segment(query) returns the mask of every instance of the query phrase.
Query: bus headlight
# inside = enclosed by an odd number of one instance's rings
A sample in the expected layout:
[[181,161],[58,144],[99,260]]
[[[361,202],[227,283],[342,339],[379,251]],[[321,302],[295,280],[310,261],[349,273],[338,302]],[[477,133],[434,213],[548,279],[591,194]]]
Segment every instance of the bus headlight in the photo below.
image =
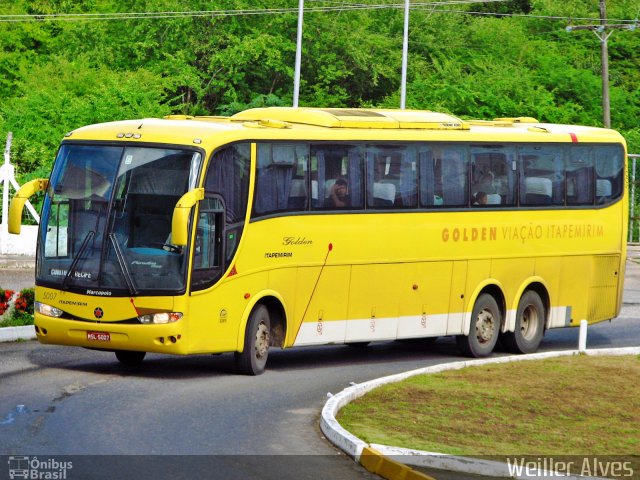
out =
[[168,313],[163,313],[149,314],[143,315],[138,317],[139,321],[144,324],[164,324],[173,323],[178,321],[182,318],[183,314],[179,312],[170,312]]
[[34,308],[37,313],[47,316],[52,317],[59,318],[64,314],[63,310],[57,308],[37,301],[34,304]]

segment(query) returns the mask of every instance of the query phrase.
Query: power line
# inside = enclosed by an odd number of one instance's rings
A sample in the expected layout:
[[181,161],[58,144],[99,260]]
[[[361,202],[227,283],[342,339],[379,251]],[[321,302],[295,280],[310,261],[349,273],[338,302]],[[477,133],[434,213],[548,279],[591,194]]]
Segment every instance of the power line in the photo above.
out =
[[[156,19],[163,18],[223,16],[266,15],[297,13],[297,8],[282,7],[280,8],[252,9],[220,10],[176,11],[154,12],[124,12],[102,13],[67,13],[45,14],[0,14],[0,22],[58,21],[103,20]],[[352,10],[393,9],[403,8],[403,4],[376,4],[341,2],[331,2],[333,6],[308,7],[305,11],[309,13],[316,12],[326,12]],[[487,0],[454,0],[450,1],[438,1],[416,4],[416,5],[433,7],[447,5],[486,3]],[[488,0],[490,3],[497,2],[504,2],[509,0]]]
[[[0,14],[0,23],[13,22],[72,21],[138,20],[176,18],[219,17],[292,14],[297,13],[297,8],[282,7],[281,8],[219,10],[174,11],[156,12],[123,12],[101,13],[68,13],[46,14]],[[509,0],[451,0],[447,1],[415,2],[410,5],[412,9],[429,9],[435,13],[452,13],[482,16],[507,17],[518,17],[562,21],[599,21],[599,18],[589,17],[572,17],[506,13],[453,10],[441,8],[456,5],[465,5],[483,3],[502,3]],[[342,1],[310,0],[314,3],[327,3],[331,4],[306,8],[305,13],[314,13],[337,12],[357,10],[398,9],[404,8],[404,4],[398,3],[367,3]],[[636,25],[639,20],[617,19],[610,20],[622,27],[629,25]]]
[[[526,14],[508,13],[486,12],[455,10],[438,9],[436,12],[441,13],[453,13],[477,16],[506,17],[527,18],[546,20],[550,20],[570,22],[575,21],[599,21],[599,18],[593,17],[578,17],[558,16],[540,15]],[[638,18],[634,19],[610,19],[622,25],[633,25],[638,23]],[[412,4],[415,6],[419,6],[422,4]]]

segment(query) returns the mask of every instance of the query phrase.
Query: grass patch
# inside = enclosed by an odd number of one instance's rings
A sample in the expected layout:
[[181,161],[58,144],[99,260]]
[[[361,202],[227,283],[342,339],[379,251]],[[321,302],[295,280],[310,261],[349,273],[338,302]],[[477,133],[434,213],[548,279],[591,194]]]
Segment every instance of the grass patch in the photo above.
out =
[[33,315],[27,313],[19,312],[13,312],[13,314],[9,316],[9,315],[5,316],[8,318],[0,318],[0,328],[5,327],[22,326],[29,325],[33,325],[34,321]]
[[367,442],[468,456],[489,456],[498,458],[517,455],[606,455],[636,456],[640,448],[640,356],[617,356],[605,357],[575,356],[473,367],[437,374],[416,376],[402,382],[380,387],[348,405],[339,412],[338,420],[346,429]]

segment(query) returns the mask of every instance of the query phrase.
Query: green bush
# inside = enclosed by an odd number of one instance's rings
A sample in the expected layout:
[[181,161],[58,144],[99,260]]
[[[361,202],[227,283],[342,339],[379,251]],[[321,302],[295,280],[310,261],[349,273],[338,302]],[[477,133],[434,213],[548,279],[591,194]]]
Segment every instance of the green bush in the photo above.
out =
[[15,292],[11,290],[0,289],[0,315],[4,315],[7,310],[9,310],[10,305],[10,301],[13,296]]
[[15,309],[14,312],[27,314],[34,315],[34,306],[35,290],[32,288],[27,288],[22,290],[21,290],[14,304]]
[[0,327],[9,327],[18,326],[33,325],[34,320],[33,315],[27,314],[22,312],[18,312],[14,310],[10,316],[0,322]]
[[34,320],[34,303],[35,293],[33,288],[27,288],[20,291],[15,301],[11,302],[14,292],[10,290],[4,290],[0,289],[0,310],[2,310],[3,317],[0,321],[0,327],[8,327],[15,326],[32,325]]

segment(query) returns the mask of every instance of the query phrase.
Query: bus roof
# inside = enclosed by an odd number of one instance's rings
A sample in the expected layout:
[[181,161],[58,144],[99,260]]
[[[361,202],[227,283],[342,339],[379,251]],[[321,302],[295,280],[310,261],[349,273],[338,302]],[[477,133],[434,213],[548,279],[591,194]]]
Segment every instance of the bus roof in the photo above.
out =
[[337,129],[397,129],[454,130],[462,130],[487,133],[491,131],[496,132],[500,130],[539,133],[557,133],[562,134],[573,133],[608,134],[614,131],[603,128],[584,126],[541,123],[533,117],[518,117],[498,118],[491,120],[462,120],[449,114],[423,110],[336,108],[318,108],[268,107],[250,109],[233,115],[230,120],[256,123],[260,126],[282,128],[294,128],[298,126],[310,126]]
[[[386,131],[399,130],[407,132],[430,131],[429,140],[438,131],[459,132],[455,140],[463,140],[469,134],[477,141],[480,137],[507,138],[517,136],[521,139],[536,134],[552,134],[539,137],[541,141],[553,141],[550,137],[562,136],[562,141],[578,141],[578,136],[589,141],[623,141],[619,133],[608,129],[586,126],[540,123],[532,117],[497,118],[493,120],[462,120],[449,114],[423,110],[336,108],[320,108],[266,107],[246,110],[229,117],[171,115],[158,120],[153,118],[105,123],[79,128],[66,136],[72,139],[113,140],[141,140],[156,141],[164,137],[166,143],[176,142],[189,144],[203,142],[213,135],[235,132],[234,138],[249,137],[262,138],[270,130],[275,137],[288,137],[286,131],[296,130],[315,131],[326,136],[332,132],[352,130],[368,131],[381,129]],[[252,134],[242,133],[243,130],[252,130]],[[277,135],[275,130],[280,130],[283,135]]]

